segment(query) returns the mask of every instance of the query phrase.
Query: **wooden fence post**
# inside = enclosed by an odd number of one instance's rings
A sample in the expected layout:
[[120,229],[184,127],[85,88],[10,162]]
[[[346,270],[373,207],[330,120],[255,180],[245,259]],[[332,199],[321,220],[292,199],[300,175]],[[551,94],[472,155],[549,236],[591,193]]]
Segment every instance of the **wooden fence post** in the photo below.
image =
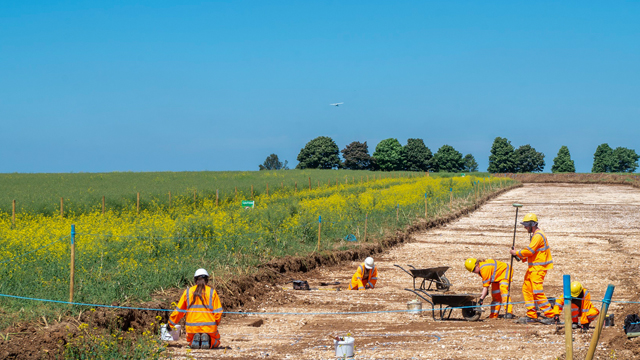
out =
[[235,186],[235,195],[234,200],[237,201],[238,192],[237,190],[237,186]]
[[396,208],[396,226],[399,221],[399,203]]
[[[563,277],[564,301],[565,333],[565,342],[566,360],[573,359],[572,329],[571,323],[572,321],[571,300],[571,284],[570,275],[565,274]],[[603,317],[604,315],[600,316]]]
[[[219,191],[220,190],[216,189],[216,208],[219,204]],[[267,195],[268,193],[268,183],[267,185]]]
[[365,214],[365,219],[364,236],[364,240],[366,243],[367,239],[367,232],[368,218],[368,214]]
[[266,183],[266,195],[269,196],[269,185],[270,184]]
[[70,295],[69,302],[71,303],[73,302],[74,292],[74,288],[75,266],[75,225],[71,225],[71,241],[70,248],[71,252],[70,257],[71,262],[70,265]]
[[63,205],[64,207],[63,202],[63,197],[61,197],[60,200],[60,219],[62,220],[64,216],[63,213],[64,215]]
[[453,211],[453,195],[452,188],[450,188],[450,210]]
[[328,187],[330,187],[330,179],[328,179]]
[[173,207],[172,206],[172,198],[171,191],[169,191],[169,208]]
[[137,214],[139,214],[140,196],[140,194],[138,191],[137,193]]
[[102,215],[106,214],[105,213],[105,196],[103,196],[102,199]]
[[295,181],[295,188],[294,193],[297,193],[297,181]]
[[16,224],[16,201],[15,198],[12,202],[12,224],[14,228]]

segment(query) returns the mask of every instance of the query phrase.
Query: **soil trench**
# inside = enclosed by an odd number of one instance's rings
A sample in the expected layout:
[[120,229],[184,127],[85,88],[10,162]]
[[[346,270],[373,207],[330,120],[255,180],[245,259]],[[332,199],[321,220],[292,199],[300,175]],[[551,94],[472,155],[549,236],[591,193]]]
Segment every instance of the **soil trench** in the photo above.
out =
[[[322,266],[301,275],[316,290],[306,291],[293,290],[290,284],[280,286],[254,302],[243,306],[242,311],[290,313],[380,311],[406,310],[407,302],[417,297],[404,289],[413,287],[411,276],[393,266],[410,264],[418,268],[449,266],[446,275],[452,284],[449,292],[454,294],[477,293],[481,291],[481,277],[465,270],[463,264],[466,257],[489,258],[508,262],[513,233],[515,210],[511,203],[521,203],[518,222],[526,212],[535,212],[551,246],[554,263],[545,280],[545,293],[551,298],[562,294],[562,274],[569,274],[585,286],[596,300],[602,299],[608,283],[615,285],[614,300],[638,301],[638,281],[640,260],[639,239],[636,229],[640,219],[636,206],[640,206],[640,190],[622,185],[566,184],[526,184],[491,200],[473,213],[440,227],[414,233],[409,242],[374,256],[379,273],[376,289],[365,291],[344,291],[360,261],[347,262],[339,266]],[[512,320],[489,320],[487,307],[479,322],[465,321],[459,310],[454,310],[449,321],[434,321],[430,311],[417,315],[399,312],[341,315],[225,315],[219,328],[223,348],[216,350],[187,350],[185,340],[170,345],[170,351],[178,358],[266,358],[331,359],[335,354],[332,337],[351,333],[355,339],[355,359],[554,359],[564,354],[564,330],[557,332],[555,326],[515,324]],[[604,330],[595,358],[633,359],[640,356],[640,342],[626,339],[622,327],[625,315],[639,310],[640,306],[613,303],[609,311],[615,314],[615,326]],[[523,301],[521,290],[526,264],[514,264],[513,301]],[[587,335],[574,330],[574,354],[583,358],[593,333],[593,327]],[[529,238],[522,226],[518,226],[516,249],[528,245]],[[331,290],[337,286],[320,286],[321,282],[340,282],[341,291]],[[525,313],[524,305],[516,304],[513,312],[520,317]],[[431,306],[423,301],[423,309]],[[602,303],[594,302],[599,309]]]

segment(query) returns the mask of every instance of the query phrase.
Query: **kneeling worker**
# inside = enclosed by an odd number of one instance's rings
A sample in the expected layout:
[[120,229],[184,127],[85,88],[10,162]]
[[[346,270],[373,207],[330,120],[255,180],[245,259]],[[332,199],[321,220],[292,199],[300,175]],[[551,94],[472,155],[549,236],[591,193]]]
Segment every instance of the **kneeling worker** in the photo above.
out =
[[364,262],[358,268],[356,272],[353,276],[350,284],[347,290],[359,290],[372,289],[375,287],[377,280],[377,269],[374,264],[374,261],[372,257],[367,257]]
[[187,340],[192,349],[211,349],[220,346],[220,336],[217,328],[220,323],[223,310],[220,300],[216,291],[207,285],[209,278],[208,272],[204,269],[199,269],[195,272],[194,281],[196,285],[186,289],[181,297],[176,309],[171,314],[167,327],[174,326],[179,322],[186,313],[186,319],[185,330],[187,334]]
[[499,313],[502,302],[507,304],[505,319],[513,319],[511,300],[508,294],[509,280],[512,275],[511,269],[509,269],[509,265],[503,262],[490,259],[485,260],[481,259],[470,258],[465,261],[465,268],[469,271],[477,274],[481,276],[483,283],[483,288],[479,303],[482,304],[489,291],[489,286],[491,286],[491,292],[492,298],[490,318],[498,318]]
[[[572,327],[575,328],[580,327],[583,331],[587,331],[591,322],[599,315],[599,311],[597,309],[592,303],[590,299],[591,297],[589,291],[583,288],[582,283],[575,281],[571,283],[571,293],[572,299],[571,303],[572,323]],[[559,323],[561,320],[558,315],[563,311],[564,301],[564,297],[562,296],[556,300],[556,305],[554,308],[556,322]]]

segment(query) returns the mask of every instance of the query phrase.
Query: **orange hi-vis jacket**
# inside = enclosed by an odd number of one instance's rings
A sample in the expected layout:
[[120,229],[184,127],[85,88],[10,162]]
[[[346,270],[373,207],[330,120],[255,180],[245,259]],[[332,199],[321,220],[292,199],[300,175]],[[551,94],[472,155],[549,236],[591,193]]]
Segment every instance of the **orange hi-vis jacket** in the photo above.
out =
[[493,283],[498,283],[509,280],[509,265],[503,262],[491,259],[487,259],[486,261],[479,263],[480,275],[483,281],[483,287],[489,287]]
[[363,275],[365,270],[365,265],[363,262],[358,268],[356,272],[352,277],[351,283],[348,290],[365,290],[367,287],[372,289],[375,287],[377,280],[377,267],[374,265],[372,269],[369,270],[369,275],[367,279],[363,279]]
[[[579,306],[572,301],[571,305],[572,317],[572,321],[577,323],[579,319],[579,324],[587,324],[593,321],[599,313],[597,309],[593,304],[590,299],[591,297],[589,292],[585,289],[583,293],[582,300],[580,301],[581,305]],[[556,305],[554,308],[555,315],[559,315],[563,309],[564,305],[564,297],[562,296],[556,300]]]
[[194,295],[197,286],[193,286],[185,290],[181,297],[176,309],[172,313],[168,322],[174,327],[186,313],[186,318],[185,329],[186,333],[215,333],[220,322],[223,310],[217,292],[212,288],[206,285],[202,295],[204,301],[204,305],[200,299]]
[[529,246],[517,252],[518,256],[523,262],[528,260],[529,271],[549,270],[553,268],[553,262],[548,242],[545,235],[541,230],[537,230],[531,239]]

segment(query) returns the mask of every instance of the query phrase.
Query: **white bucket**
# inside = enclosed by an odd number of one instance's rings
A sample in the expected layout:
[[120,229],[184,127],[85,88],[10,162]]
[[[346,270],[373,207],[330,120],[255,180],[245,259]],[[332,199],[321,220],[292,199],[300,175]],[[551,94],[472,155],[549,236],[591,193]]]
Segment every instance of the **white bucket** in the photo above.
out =
[[176,325],[173,330],[167,332],[166,325],[162,325],[161,328],[161,340],[166,341],[178,341],[180,336],[180,330],[181,326],[180,325]]
[[342,341],[334,340],[335,352],[336,357],[354,357],[354,337],[344,337]]
[[420,301],[416,300],[412,300],[412,301],[407,302],[407,309],[409,310],[408,313],[414,315],[421,315],[422,311],[422,304]]

